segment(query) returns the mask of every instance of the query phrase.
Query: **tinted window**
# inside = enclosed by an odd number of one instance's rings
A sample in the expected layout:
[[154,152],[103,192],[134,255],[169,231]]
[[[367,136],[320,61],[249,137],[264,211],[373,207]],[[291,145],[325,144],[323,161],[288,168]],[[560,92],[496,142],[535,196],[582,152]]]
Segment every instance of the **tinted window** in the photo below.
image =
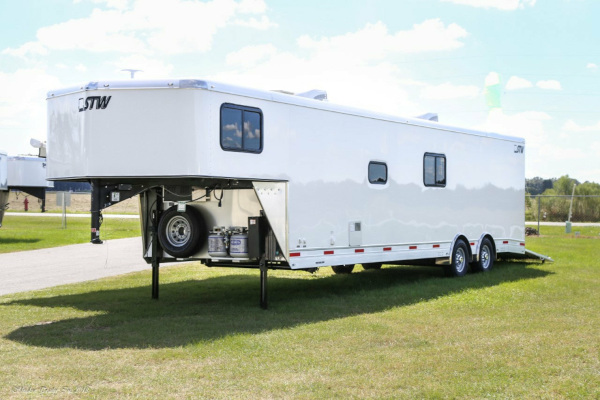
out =
[[242,149],[242,110],[223,107],[221,111],[221,144],[224,149]]
[[244,112],[244,122],[243,137],[244,149],[252,151],[259,151],[261,147],[261,125],[260,121],[261,114],[254,112]]
[[446,183],[445,172],[446,174],[445,165],[445,157],[438,156],[437,158],[436,156],[436,166],[435,183],[438,185],[444,185],[444,187]]
[[424,155],[423,168],[423,181],[425,186],[431,186],[444,187],[446,184],[446,157],[442,154],[437,154],[427,153]]
[[375,184],[385,184],[387,181],[387,166],[385,163],[377,162],[370,162],[368,168],[368,178],[370,183]]
[[220,133],[221,147],[225,150],[249,152],[258,153],[262,151],[263,142],[262,121],[262,113],[259,109],[251,107],[228,104],[221,105],[221,128]]

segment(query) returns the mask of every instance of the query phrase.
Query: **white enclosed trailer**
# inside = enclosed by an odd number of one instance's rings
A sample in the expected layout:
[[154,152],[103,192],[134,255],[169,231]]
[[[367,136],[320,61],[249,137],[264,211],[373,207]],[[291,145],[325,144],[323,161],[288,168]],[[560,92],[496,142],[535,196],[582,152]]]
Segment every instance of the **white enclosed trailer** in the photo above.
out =
[[46,158],[42,157],[28,156],[8,156],[8,186],[10,190],[17,190],[22,191],[40,199],[42,203],[41,208],[42,212],[45,212],[46,190],[54,186],[54,182],[46,180],[47,172],[46,170],[47,164]]
[[139,193],[144,256],[153,266],[153,296],[158,297],[158,262],[199,259],[209,266],[260,267],[263,290],[268,268],[310,269],[333,265],[335,272],[349,272],[356,263],[372,269],[385,264],[425,263],[443,265],[447,275],[463,275],[469,268],[486,271],[501,254],[524,255],[524,139],[448,126],[431,121],[394,116],[328,103],[323,92],[313,91],[305,96],[252,89],[203,80],[96,82],[48,93],[48,179],[92,182],[92,242],[100,242],[101,209]]
[[0,227],[2,226],[2,222],[5,210],[8,204],[9,193],[7,180],[8,176],[8,168],[7,163],[8,157],[6,152],[0,150]]

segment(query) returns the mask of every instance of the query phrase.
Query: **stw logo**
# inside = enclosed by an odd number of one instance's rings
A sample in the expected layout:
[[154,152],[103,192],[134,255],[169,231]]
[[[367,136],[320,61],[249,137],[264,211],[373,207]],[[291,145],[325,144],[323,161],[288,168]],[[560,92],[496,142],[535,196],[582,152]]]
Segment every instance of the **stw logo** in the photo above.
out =
[[96,109],[106,109],[109,103],[112,96],[91,96],[86,98],[79,98],[79,112],[90,110],[94,109],[94,104],[96,104]]
[[514,153],[521,153],[521,155],[524,151],[524,146],[522,145],[515,145],[514,148]]

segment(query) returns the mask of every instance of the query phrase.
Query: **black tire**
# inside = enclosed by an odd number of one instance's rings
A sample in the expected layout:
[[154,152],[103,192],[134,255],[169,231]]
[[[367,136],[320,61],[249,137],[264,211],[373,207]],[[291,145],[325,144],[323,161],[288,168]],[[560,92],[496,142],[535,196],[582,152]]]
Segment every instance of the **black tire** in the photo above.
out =
[[454,247],[452,251],[452,257],[450,265],[444,267],[445,272],[445,276],[456,277],[464,276],[467,272],[469,268],[469,250],[466,243],[462,240],[458,239],[455,243]]
[[365,270],[370,270],[381,269],[382,265],[382,263],[366,263],[362,265]]
[[354,264],[350,264],[348,265],[343,265],[333,266],[331,267],[335,274],[349,274],[353,271],[354,267]]
[[177,206],[173,206],[165,211],[161,217],[158,228],[158,237],[161,247],[170,255],[177,258],[183,258],[188,257],[198,251],[201,244],[206,240],[207,232],[204,222],[197,210],[187,205],[185,212],[177,212]]
[[494,256],[494,251],[492,243],[488,238],[484,238],[480,245],[479,254],[479,260],[471,265],[473,272],[485,272],[490,270],[493,266],[495,257]]

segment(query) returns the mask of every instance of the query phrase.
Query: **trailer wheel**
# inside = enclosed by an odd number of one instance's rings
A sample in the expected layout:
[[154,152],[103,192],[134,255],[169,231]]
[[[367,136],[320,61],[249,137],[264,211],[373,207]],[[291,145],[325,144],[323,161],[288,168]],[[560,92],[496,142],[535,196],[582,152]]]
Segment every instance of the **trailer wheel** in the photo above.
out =
[[184,212],[177,212],[177,206],[173,206],[166,211],[161,217],[158,228],[158,237],[161,247],[169,254],[174,257],[179,258],[187,257],[196,252],[206,235],[206,230],[204,222],[197,210],[188,206]]
[[362,265],[365,270],[377,269],[381,269],[382,265],[382,263],[366,263]]
[[455,243],[452,253],[452,257],[451,264],[444,267],[445,272],[446,276],[455,277],[465,276],[469,265],[468,260],[469,252],[466,243],[462,239],[458,239]]
[[488,238],[484,238],[481,244],[479,254],[479,260],[472,264],[472,269],[477,272],[484,272],[489,271],[492,267],[494,263],[494,256],[493,247],[491,242]]
[[354,267],[354,264],[350,264],[348,265],[343,265],[333,266],[331,267],[335,274],[349,274],[353,271]]

